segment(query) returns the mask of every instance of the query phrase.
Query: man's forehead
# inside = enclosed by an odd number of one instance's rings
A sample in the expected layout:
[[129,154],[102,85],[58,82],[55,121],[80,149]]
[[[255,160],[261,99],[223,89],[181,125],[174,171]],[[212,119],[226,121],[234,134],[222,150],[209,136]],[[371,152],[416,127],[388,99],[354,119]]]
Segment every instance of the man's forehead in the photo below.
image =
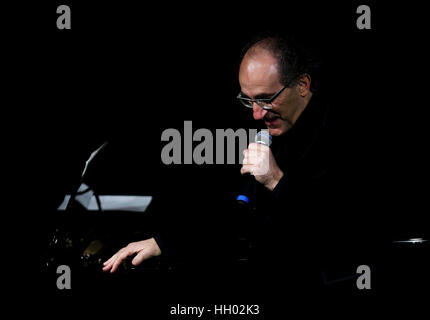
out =
[[246,54],[241,64],[239,74],[239,81],[243,92],[257,94],[268,90],[272,92],[274,88],[279,86],[279,74],[276,59],[267,52],[253,53],[252,55]]

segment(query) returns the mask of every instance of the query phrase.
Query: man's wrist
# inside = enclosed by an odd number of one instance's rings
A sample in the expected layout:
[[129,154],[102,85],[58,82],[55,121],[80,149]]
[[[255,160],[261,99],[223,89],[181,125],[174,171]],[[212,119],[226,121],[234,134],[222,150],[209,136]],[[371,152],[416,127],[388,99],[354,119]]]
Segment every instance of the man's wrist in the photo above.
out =
[[266,188],[270,190],[271,191],[273,191],[276,186],[282,178],[284,175],[284,174],[280,169],[274,176],[272,180],[266,185]]

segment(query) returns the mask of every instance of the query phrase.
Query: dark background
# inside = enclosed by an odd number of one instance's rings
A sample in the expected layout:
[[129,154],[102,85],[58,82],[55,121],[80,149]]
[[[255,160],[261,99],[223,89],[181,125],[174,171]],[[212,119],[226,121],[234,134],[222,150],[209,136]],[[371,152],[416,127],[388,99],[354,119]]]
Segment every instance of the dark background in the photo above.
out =
[[[249,125],[252,116],[234,100],[239,88],[237,78],[240,50],[253,34],[267,30],[295,30],[319,49],[325,63],[325,91],[338,112],[340,131],[351,167],[363,181],[365,176],[372,180],[362,190],[372,195],[384,206],[406,209],[410,215],[420,215],[418,204],[423,198],[423,188],[417,186],[417,177],[424,180],[428,172],[424,169],[426,127],[423,123],[426,118],[422,98],[425,91],[421,75],[426,68],[419,14],[415,6],[403,6],[401,16],[395,6],[372,5],[372,30],[357,30],[356,25],[356,2],[341,4],[268,4],[256,6],[236,6],[206,5],[201,8],[183,4],[169,5],[167,10],[158,6],[138,6],[134,4],[97,3],[87,4],[72,3],[73,26],[71,31],[58,31],[52,21],[57,14],[48,15],[50,5],[38,6],[38,23],[28,31],[35,37],[26,47],[26,59],[30,69],[27,77],[32,103],[27,117],[43,138],[36,145],[56,146],[52,156],[61,158],[60,162],[49,161],[56,164],[63,163],[61,174],[68,174],[69,162],[81,160],[102,141],[109,139],[138,139],[148,133],[159,147],[161,132],[167,128],[183,129],[183,120],[192,120],[195,128],[240,128]],[[384,211],[393,219],[393,212],[385,207]],[[56,174],[61,183],[69,184],[67,180]]]
[[[335,120],[340,157],[335,160],[340,173],[345,171],[344,194],[339,195],[339,205],[347,216],[355,216],[364,233],[370,230],[384,241],[407,237],[418,237],[429,233],[425,223],[427,186],[421,182],[428,181],[426,143],[428,135],[425,77],[428,68],[424,43],[425,23],[422,11],[415,5],[386,5],[376,1],[335,3],[330,1],[310,3],[283,2],[245,3],[241,5],[166,3],[154,5],[125,2],[55,2],[29,5],[10,26],[11,47],[16,49],[17,69],[13,79],[21,89],[15,97],[13,108],[18,109],[23,130],[17,133],[25,144],[24,166],[37,177],[24,179],[25,191],[33,195],[31,212],[15,212],[30,231],[24,231],[42,251],[51,228],[55,210],[65,193],[71,191],[85,161],[91,152],[107,139],[112,142],[111,156],[94,171],[93,178],[101,193],[170,195],[181,204],[174,215],[199,232],[217,236],[228,220],[229,209],[219,213],[207,208],[232,196],[240,166],[204,165],[165,166],[160,162],[161,132],[167,128],[182,130],[184,121],[193,120],[193,128],[255,128],[251,114],[234,99],[240,89],[237,79],[240,50],[255,33],[270,30],[293,30],[318,48],[324,62],[323,87],[327,99],[336,110]],[[56,30],[56,7],[61,4],[69,4],[72,12],[72,30]],[[372,30],[358,30],[356,26],[356,7],[361,4],[368,4],[372,11]],[[120,287],[122,292],[140,292],[140,288],[129,283]],[[56,294],[60,302],[68,301],[68,294]],[[202,279],[213,279],[213,273],[203,273]],[[201,200],[203,195],[209,195],[209,204]],[[161,296],[172,287],[159,289]],[[13,36],[13,30],[20,30],[18,36]],[[194,209],[186,211],[189,203]]]

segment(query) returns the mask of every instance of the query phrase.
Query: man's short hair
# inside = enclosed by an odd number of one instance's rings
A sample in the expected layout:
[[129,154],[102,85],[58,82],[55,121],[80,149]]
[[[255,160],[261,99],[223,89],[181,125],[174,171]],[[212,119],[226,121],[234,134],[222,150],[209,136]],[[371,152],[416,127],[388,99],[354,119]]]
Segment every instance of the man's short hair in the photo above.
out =
[[251,54],[258,49],[263,49],[268,51],[278,60],[278,68],[280,75],[280,81],[283,86],[294,86],[303,74],[308,74],[311,78],[311,86],[310,90],[314,92],[318,90],[320,86],[320,69],[321,63],[313,49],[303,43],[300,43],[295,36],[291,35],[267,34],[260,34],[255,37],[243,48],[241,58],[243,58],[247,53]]

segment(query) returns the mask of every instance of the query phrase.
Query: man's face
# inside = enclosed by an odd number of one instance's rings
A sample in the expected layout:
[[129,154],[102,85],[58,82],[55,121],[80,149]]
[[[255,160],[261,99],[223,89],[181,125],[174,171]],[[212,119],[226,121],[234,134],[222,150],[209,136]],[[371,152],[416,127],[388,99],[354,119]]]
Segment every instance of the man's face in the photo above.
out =
[[[276,59],[267,51],[261,49],[253,54],[246,54],[241,63],[239,73],[239,81],[241,88],[242,95],[254,99],[265,99],[270,98],[284,87],[279,80],[279,73]],[[302,98],[299,93],[298,86],[286,89],[272,102],[273,110],[266,110],[262,108],[255,103],[253,105],[253,116],[255,120],[263,120],[268,128],[271,135],[275,136],[279,136],[286,133],[290,129],[297,119],[304,107]]]

